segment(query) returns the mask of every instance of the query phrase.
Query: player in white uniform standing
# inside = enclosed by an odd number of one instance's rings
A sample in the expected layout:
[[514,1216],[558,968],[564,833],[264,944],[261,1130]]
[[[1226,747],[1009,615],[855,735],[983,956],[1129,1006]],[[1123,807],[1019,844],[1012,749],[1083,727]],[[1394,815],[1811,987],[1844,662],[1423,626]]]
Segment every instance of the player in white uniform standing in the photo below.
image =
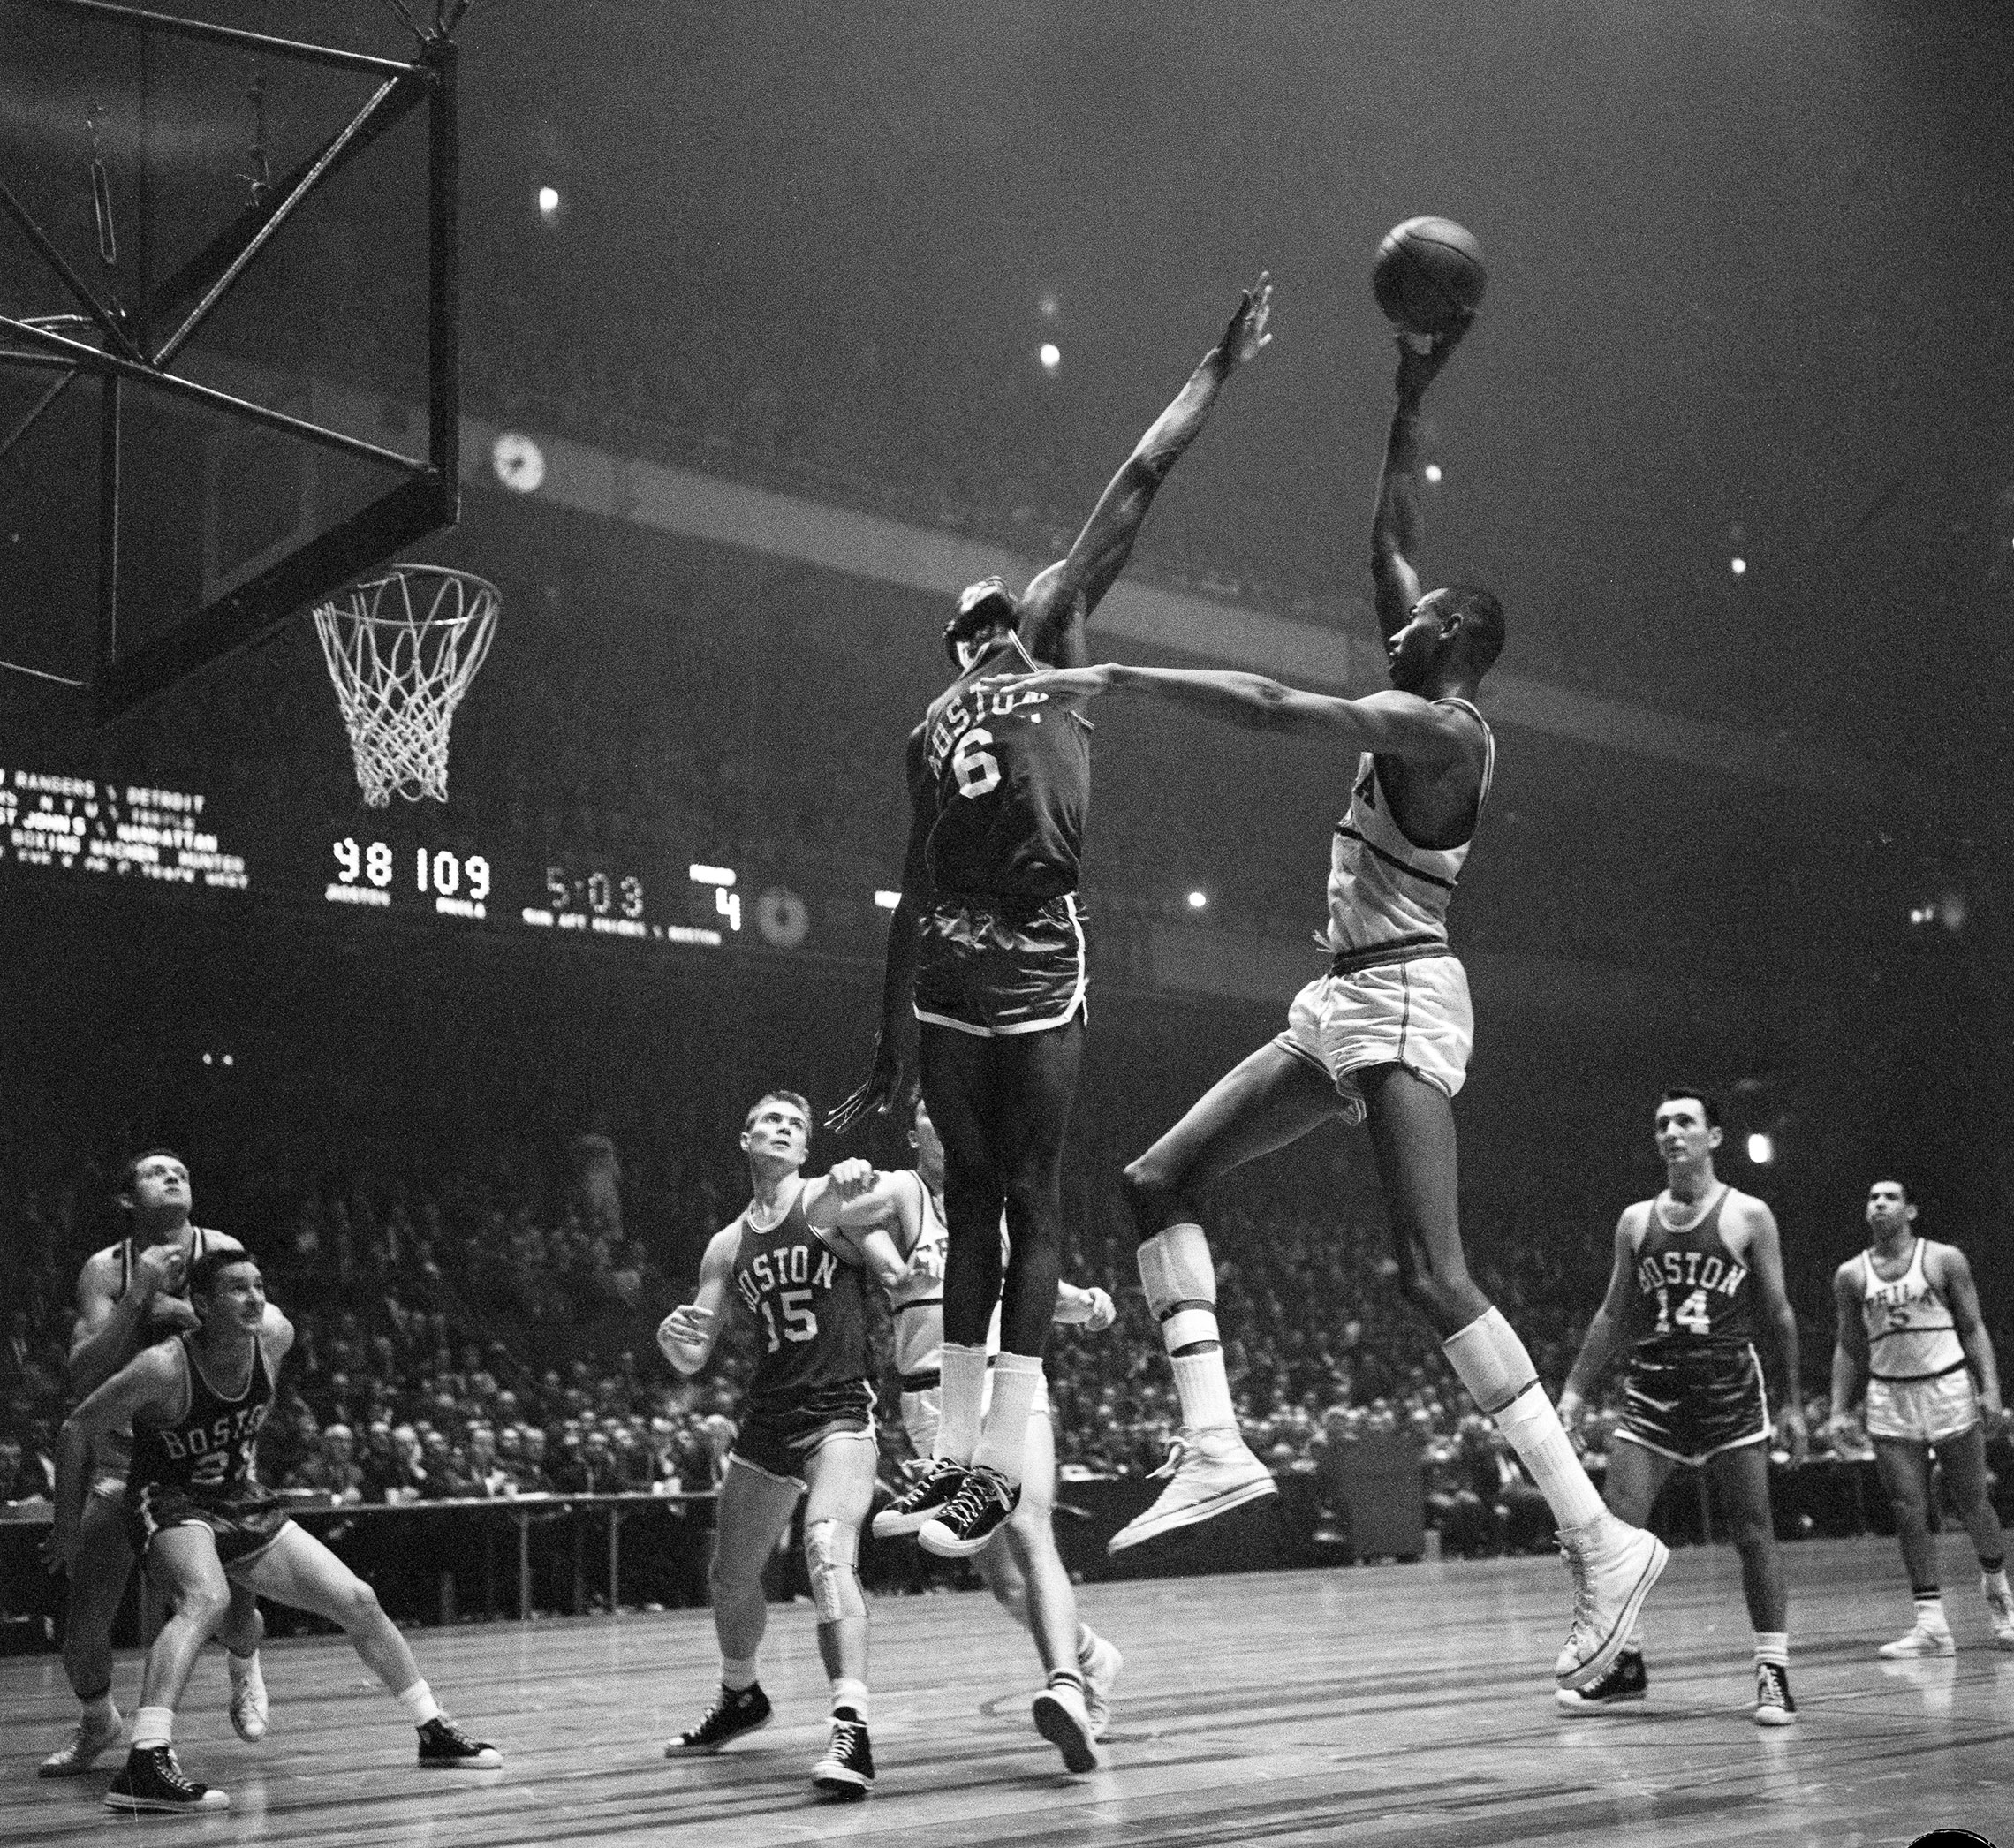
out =
[[[1099,1762],[1094,1743],[1107,1731],[1111,1692],[1124,1662],[1119,1649],[1079,1620],[1073,1586],[1055,1544],[1052,1524],[1056,1478],[1053,1425],[1046,1389],[1036,1396],[1028,1425],[1023,1490],[1014,1513],[972,1561],[997,1601],[1032,1634],[1048,1680],[1033,1709],[1036,1726],[1060,1750],[1071,1772],[1094,1770]],[[908,1268],[888,1291],[893,1312],[894,1363],[902,1381],[902,1420],[916,1457],[926,1467],[933,1457],[940,1418],[943,1283],[949,1241],[943,1207],[944,1158],[942,1142],[920,1098],[909,1139],[917,1155],[916,1169],[880,1174],[863,1200],[882,1202],[893,1241]],[[1117,1312],[1109,1293],[1059,1281],[1054,1321],[1098,1332],[1111,1326]],[[876,1515],[872,1530],[878,1540],[917,1531],[929,1517],[928,1510],[907,1513],[897,1503]],[[997,1346],[997,1317],[989,1344]]]
[[1401,1290],[1441,1337],[1450,1364],[1519,1456],[1551,1508],[1577,1584],[1573,1622],[1555,1667],[1559,1685],[1576,1689],[1599,1679],[1616,1658],[1668,1556],[1661,1541],[1609,1513],[1584,1471],[1520,1339],[1469,1276],[1458,1224],[1453,1096],[1464,1082],[1473,1021],[1465,974],[1448,942],[1445,917],[1491,782],[1495,744],[1473,697],[1503,642],[1503,610],[1488,592],[1458,585],[1423,595],[1412,559],[1419,535],[1416,477],[1422,396],[1461,337],[1458,331],[1421,352],[1402,338],[1395,408],[1374,519],[1371,564],[1393,689],[1353,701],[1297,691],[1260,674],[1105,665],[1040,672],[1006,685],[1067,697],[1124,693],[1172,703],[1251,728],[1323,737],[1358,754],[1349,811],[1334,832],[1324,944],[1332,969],[1295,997],[1285,1030],[1225,1076],[1124,1174],[1144,1286],[1173,1367],[1184,1419],[1162,1498],[1110,1543],[1124,1548],[1273,1492],[1269,1473],[1241,1439],[1215,1323],[1215,1269],[1195,1204],[1201,1187],[1251,1159],[1287,1146],[1331,1117],[1367,1124],[1390,1223]]
[[1995,1638],[2001,1648],[2014,1649],[2014,1602],[2005,1568],[2003,1533],[1989,1497],[1985,1443],[2005,1421],[1993,1344],[1981,1320],[1968,1261],[1956,1247],[1923,1239],[1913,1231],[1918,1210],[1901,1179],[1883,1178],[1872,1184],[1865,1212],[1873,1243],[1837,1269],[1834,1284],[1836,1330],[1830,1407],[1833,1428],[1846,1424],[1865,1393],[1866,1428],[1896,1519],[1897,1537],[1911,1580],[1915,1618],[1910,1632],[1879,1650],[1887,1658],[1950,1655],[1957,1647],[1940,1598],[1937,1541],[1928,1529],[1929,1456],[1935,1452],[1948,1495],[1973,1542]]

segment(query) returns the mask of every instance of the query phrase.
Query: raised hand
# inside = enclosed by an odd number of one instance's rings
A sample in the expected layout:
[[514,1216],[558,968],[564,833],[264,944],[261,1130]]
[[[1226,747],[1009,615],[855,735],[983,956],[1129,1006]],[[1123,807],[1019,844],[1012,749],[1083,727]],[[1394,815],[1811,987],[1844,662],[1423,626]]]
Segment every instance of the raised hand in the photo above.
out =
[[829,1132],[844,1133],[866,1116],[886,1114],[902,1102],[907,1088],[899,1060],[886,1057],[877,1047],[875,1065],[868,1079],[832,1110],[824,1118],[824,1126]]
[[1266,329],[1269,316],[1272,292],[1268,272],[1261,272],[1252,289],[1243,292],[1238,308],[1234,313],[1218,348],[1230,368],[1250,362],[1273,337]]
[[842,1202],[848,1202],[870,1191],[876,1180],[876,1172],[871,1162],[862,1157],[848,1157],[835,1164],[826,1177],[827,1185]]
[[[1397,396],[1403,404],[1416,405],[1468,332],[1476,317],[1473,310],[1463,310],[1463,316],[1450,330],[1428,337],[1400,332],[1396,337],[1400,356],[1396,383]],[[1416,344],[1424,337],[1427,345]]]

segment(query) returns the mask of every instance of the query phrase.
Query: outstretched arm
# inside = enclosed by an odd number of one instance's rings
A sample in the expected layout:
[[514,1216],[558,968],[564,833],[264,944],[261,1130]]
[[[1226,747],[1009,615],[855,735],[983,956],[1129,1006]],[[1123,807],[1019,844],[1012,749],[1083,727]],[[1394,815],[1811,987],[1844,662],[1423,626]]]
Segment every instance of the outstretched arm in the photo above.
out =
[[890,1110],[900,1100],[905,1088],[916,1029],[911,1004],[918,950],[919,925],[932,890],[927,845],[935,816],[932,786],[927,769],[925,733],[920,726],[911,736],[905,748],[905,769],[912,801],[912,815],[899,899],[887,928],[882,1013],[870,1077],[829,1113],[824,1125],[829,1131],[842,1133],[865,1115]]
[[52,1560],[69,1569],[75,1563],[80,1519],[90,1480],[89,1458],[93,1439],[100,1435],[130,1428],[136,1416],[151,1413],[168,1417],[180,1415],[180,1375],[171,1343],[148,1348],[91,1391],[69,1416],[61,1428],[57,1447],[54,1523],[49,1548]]
[[729,1303],[732,1266],[739,1241],[738,1226],[729,1226],[714,1235],[704,1255],[693,1302],[677,1306],[667,1315],[657,1331],[658,1345],[674,1367],[685,1375],[697,1374],[706,1364],[718,1338]]
[[1775,1362],[1776,1378],[1770,1382],[1791,1465],[1799,1466],[1806,1460],[1808,1440],[1802,1402],[1797,1323],[1784,1284],[1779,1231],[1769,1208],[1758,1201],[1752,1220],[1752,1236],[1747,1254]]
[[1225,380],[1269,343],[1270,283],[1263,272],[1252,290],[1246,292],[1219,344],[1206,354],[1183,389],[1145,434],[1109,485],[1065,558],[1047,568],[1032,582],[1023,600],[1021,639],[1035,659],[1064,666],[1080,665],[1087,657],[1083,625],[1124,567],[1157,490],[1206,421]]
[[1388,639],[1404,626],[1421,592],[1415,564],[1421,532],[1418,484],[1422,401],[1426,390],[1467,331],[1468,320],[1450,332],[1435,337],[1425,350],[1412,345],[1414,337],[1400,334],[1397,399],[1380,478],[1373,525],[1372,566],[1380,631]]
[[997,684],[1003,693],[1044,693],[1064,698],[1124,694],[1184,707],[1248,729],[1329,735],[1347,749],[1372,751],[1435,769],[1444,769],[1484,748],[1479,721],[1460,708],[1436,704],[1412,694],[1390,689],[1354,700],[1293,689],[1267,676],[1240,670],[1160,669],[1104,663],[1075,669],[1052,669],[1007,678]]
[[1585,1400],[1632,1332],[1631,1324],[1638,1312],[1638,1297],[1632,1287],[1637,1250],[1631,1229],[1628,1211],[1618,1221],[1614,1236],[1611,1275],[1604,1299],[1590,1322],[1559,1398],[1558,1410],[1562,1421],[1571,1431],[1578,1422]]

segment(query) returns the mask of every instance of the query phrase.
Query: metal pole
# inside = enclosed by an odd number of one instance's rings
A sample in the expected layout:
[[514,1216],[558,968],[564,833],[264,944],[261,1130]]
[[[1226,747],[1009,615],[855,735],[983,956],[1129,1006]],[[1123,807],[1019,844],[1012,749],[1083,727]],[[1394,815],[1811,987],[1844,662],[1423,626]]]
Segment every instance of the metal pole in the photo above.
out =
[[117,656],[118,640],[121,453],[122,441],[121,385],[117,375],[102,380],[100,458],[100,492],[99,606],[97,643],[97,674],[102,679]]
[[182,19],[100,0],[14,0],[14,4],[34,5],[47,11],[115,24],[145,27],[170,34],[286,55],[353,71],[393,73],[411,68],[394,61],[302,42],[296,42],[198,20]]

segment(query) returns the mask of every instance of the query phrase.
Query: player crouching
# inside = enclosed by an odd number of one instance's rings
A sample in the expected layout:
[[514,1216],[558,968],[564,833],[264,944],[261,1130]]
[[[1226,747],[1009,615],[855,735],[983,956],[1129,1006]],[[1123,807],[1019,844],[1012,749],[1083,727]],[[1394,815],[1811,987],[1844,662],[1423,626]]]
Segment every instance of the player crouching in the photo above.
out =
[[64,1425],[58,1450],[54,1552],[67,1568],[76,1559],[92,1439],[131,1428],[134,1441],[126,1506],[133,1545],[175,1610],[148,1651],[129,1759],[103,1800],[115,1811],[174,1812],[228,1807],[227,1793],[186,1777],[172,1750],[173,1713],[204,1643],[229,1621],[232,1581],[284,1605],[310,1611],[342,1626],[364,1662],[395,1695],[417,1728],[420,1768],[495,1770],[503,1761],[495,1748],[469,1738],[442,1714],[403,1639],[367,1586],[321,1542],[292,1522],[256,1482],[253,1450],[274,1398],[280,1364],[293,1340],[292,1324],[267,1301],[258,1264],[242,1250],[216,1250],[189,1269],[189,1299],[200,1320],[196,1329],[152,1345],[89,1395]]

